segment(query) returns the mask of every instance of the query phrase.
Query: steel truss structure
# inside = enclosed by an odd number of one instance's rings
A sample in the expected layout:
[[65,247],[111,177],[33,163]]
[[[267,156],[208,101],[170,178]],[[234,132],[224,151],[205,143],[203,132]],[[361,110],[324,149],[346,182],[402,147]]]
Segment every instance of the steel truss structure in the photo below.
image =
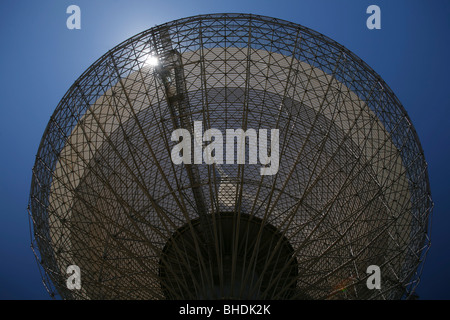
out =
[[[33,172],[29,207],[32,244],[46,287],[52,296],[70,299],[392,299],[408,298],[414,292],[429,244],[428,227],[432,206],[426,163],[418,137],[404,108],[391,90],[373,70],[353,53],[329,38],[297,24],[277,19],[247,14],[212,14],[181,19],[149,29],[123,42],[105,54],[82,74],[61,100],[49,122],[39,147]],[[171,158],[173,130],[183,127],[192,133],[194,121],[201,121],[204,129],[279,129],[279,169],[275,175],[260,175],[261,164],[249,164],[250,141],[245,142],[247,164],[174,164]],[[68,265],[80,266],[82,289],[70,291],[66,285]],[[368,290],[366,268],[376,264],[381,270],[381,289]]]

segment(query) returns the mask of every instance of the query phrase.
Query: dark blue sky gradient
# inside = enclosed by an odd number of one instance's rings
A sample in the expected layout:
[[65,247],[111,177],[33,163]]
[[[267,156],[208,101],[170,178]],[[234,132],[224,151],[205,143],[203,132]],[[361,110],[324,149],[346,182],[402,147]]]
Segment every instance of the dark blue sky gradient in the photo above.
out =
[[[303,0],[251,1],[245,0],[151,1],[137,0],[103,1],[65,0],[43,1],[1,0],[0,5],[0,153],[0,299],[49,299],[43,286],[30,246],[29,223],[26,209],[31,179],[31,173],[39,143],[47,123],[59,101],[75,80],[98,58],[117,44],[143,30],[171,20],[204,13],[233,12],[252,13],[280,18],[304,25],[326,35],[347,47],[371,66],[395,92],[406,109],[418,133],[428,162],[432,194],[435,204],[431,236],[432,246],[427,259],[418,292],[422,299],[450,299],[450,237],[448,229],[450,225],[450,195],[449,190],[450,142],[450,0],[390,0],[386,1],[344,0]],[[368,30],[366,26],[366,8],[372,4],[380,5],[382,15],[382,30]],[[67,30],[66,25],[66,8],[73,3],[81,7],[82,30]]]

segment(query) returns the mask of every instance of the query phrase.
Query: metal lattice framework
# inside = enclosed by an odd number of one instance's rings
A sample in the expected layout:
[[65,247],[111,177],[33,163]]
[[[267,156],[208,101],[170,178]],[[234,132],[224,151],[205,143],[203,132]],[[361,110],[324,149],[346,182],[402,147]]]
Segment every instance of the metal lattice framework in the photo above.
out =
[[[243,14],[212,14],[181,19],[149,29],[121,43],[96,61],[73,85],[60,102],[49,122],[41,142],[34,167],[29,207],[32,230],[32,244],[48,292],[66,299],[185,299],[231,298],[288,299],[390,299],[407,298],[414,292],[429,243],[427,232],[432,205],[425,159],[416,133],[402,105],[381,78],[358,57],[331,39],[300,25],[272,18]],[[279,129],[279,169],[276,175],[260,175],[260,164],[174,164],[171,160],[171,133],[179,127],[192,131],[195,121],[201,121],[204,129]],[[81,268],[83,289],[71,291],[66,288],[66,267],[75,264]],[[381,269],[383,287],[379,290],[369,290],[366,285],[368,265],[378,265]],[[251,143],[249,139],[244,146],[247,153]]]

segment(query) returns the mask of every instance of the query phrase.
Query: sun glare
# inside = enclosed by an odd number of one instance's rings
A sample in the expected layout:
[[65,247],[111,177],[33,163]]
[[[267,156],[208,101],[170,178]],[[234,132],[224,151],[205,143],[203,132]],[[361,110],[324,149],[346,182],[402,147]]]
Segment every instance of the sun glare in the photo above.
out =
[[149,55],[145,61],[145,64],[149,66],[155,66],[159,64],[159,61],[157,57],[153,55]]

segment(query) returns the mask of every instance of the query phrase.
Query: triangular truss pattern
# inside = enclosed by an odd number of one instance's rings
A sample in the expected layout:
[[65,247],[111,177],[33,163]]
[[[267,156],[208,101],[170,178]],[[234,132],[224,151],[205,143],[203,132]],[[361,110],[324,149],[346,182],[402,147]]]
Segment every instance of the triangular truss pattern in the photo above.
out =
[[[34,167],[29,205],[32,245],[46,286],[51,295],[69,299],[254,299],[390,299],[409,298],[414,293],[429,244],[428,231],[432,205],[426,164],[420,142],[408,116],[393,92],[374,71],[350,51],[323,35],[291,22],[249,14],[215,14],[197,16],[174,21],[147,30],[123,42],[96,61],[73,85],[62,99],[50,120],[40,144]],[[201,122],[204,129],[279,129],[279,171],[274,175],[260,175],[260,164],[175,164],[171,161],[171,133],[180,127],[192,132],[195,122]],[[82,271],[82,289],[71,291],[66,286],[66,267],[76,264]],[[381,290],[369,290],[366,285],[369,265],[379,265],[382,275]],[[247,163],[251,145],[248,139],[245,144]]]

